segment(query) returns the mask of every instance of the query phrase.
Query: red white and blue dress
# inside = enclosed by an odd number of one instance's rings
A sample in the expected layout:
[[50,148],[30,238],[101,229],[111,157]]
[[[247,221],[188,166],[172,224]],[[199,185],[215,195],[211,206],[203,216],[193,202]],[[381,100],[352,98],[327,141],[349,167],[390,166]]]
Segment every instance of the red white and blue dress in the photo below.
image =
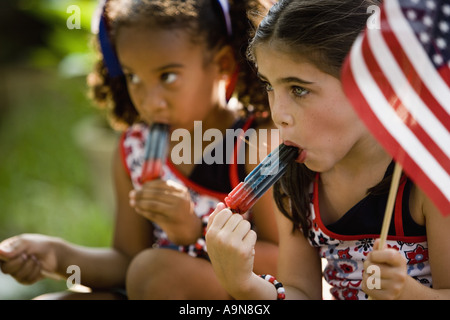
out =
[[[368,254],[372,250],[374,242],[380,233],[387,199],[387,195],[369,195],[358,203],[336,222],[325,226],[320,217],[318,190],[319,175],[317,175],[313,187],[310,215],[308,219],[309,226],[308,237],[310,244],[318,249],[321,257],[326,259],[327,263],[324,273],[324,277],[331,287],[330,291],[333,297],[340,300],[363,300],[368,298],[367,294],[361,290],[361,286],[363,271],[363,264]],[[411,217],[409,210],[409,196],[412,182],[404,176],[401,179],[395,203],[395,207],[386,243],[388,247],[399,251],[406,258],[408,275],[430,288],[432,283],[428,254],[428,247],[425,227],[416,224]]]

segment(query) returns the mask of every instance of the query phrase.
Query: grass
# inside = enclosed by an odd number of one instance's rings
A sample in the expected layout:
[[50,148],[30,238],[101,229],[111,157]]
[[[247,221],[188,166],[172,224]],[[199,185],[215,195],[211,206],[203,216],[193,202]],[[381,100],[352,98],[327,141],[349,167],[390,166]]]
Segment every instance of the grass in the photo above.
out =
[[[113,212],[108,212],[96,196],[94,175],[83,151],[74,138],[74,129],[81,120],[98,112],[87,97],[84,77],[68,78],[61,77],[56,70],[50,69],[44,71],[23,67],[11,67],[1,71],[0,92],[0,240],[22,233],[41,233],[61,237],[81,245],[98,246],[109,246],[112,232]],[[45,292],[65,289],[65,284],[48,279],[31,286],[20,286],[18,291],[0,285],[0,299],[27,299]]]

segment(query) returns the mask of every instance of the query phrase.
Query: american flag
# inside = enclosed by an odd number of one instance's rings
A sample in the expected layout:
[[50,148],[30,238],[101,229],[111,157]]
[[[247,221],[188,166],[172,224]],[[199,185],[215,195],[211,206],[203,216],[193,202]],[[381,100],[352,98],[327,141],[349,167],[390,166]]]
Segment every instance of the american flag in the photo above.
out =
[[384,0],[382,7],[379,11],[379,24],[373,28],[368,27],[356,40],[344,64],[341,77],[344,91],[360,117],[375,137],[403,168],[405,172],[431,199],[443,215],[450,215],[450,51],[450,0]]

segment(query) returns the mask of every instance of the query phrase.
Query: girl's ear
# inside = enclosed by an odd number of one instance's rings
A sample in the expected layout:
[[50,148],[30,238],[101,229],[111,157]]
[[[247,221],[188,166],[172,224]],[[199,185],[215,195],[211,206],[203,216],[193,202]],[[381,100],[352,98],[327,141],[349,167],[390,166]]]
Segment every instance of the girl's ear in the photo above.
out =
[[228,45],[224,46],[215,54],[214,61],[218,67],[219,68],[219,72],[222,76],[224,80],[229,80],[231,76],[235,73],[237,66],[237,62],[232,47]]
[[213,62],[214,62],[218,69],[218,73],[221,79],[221,80],[225,81],[225,96],[226,102],[230,100],[235,90],[239,75],[239,66],[236,59],[234,52],[231,46],[227,45],[216,52]]

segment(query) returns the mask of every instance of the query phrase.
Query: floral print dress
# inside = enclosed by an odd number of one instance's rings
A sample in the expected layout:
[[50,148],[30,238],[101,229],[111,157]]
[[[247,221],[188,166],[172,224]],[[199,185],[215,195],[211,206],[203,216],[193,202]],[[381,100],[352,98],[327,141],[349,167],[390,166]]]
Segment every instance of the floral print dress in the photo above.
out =
[[[327,262],[323,275],[325,279],[331,286],[331,294],[335,299],[344,300],[363,300],[368,298],[361,285],[363,272],[363,264],[381,230],[382,222],[387,196],[368,196],[349,211],[335,223],[325,226],[320,216],[318,193],[318,183],[319,175],[313,184],[313,188],[310,214],[308,218],[309,227],[308,238],[311,245],[318,248],[321,258],[325,258]],[[410,216],[408,202],[411,183],[406,177],[402,177],[398,191],[391,225],[386,243],[388,247],[399,251],[406,258],[408,275],[427,286],[432,287],[431,273],[428,256],[428,247],[425,228],[416,224]]]

